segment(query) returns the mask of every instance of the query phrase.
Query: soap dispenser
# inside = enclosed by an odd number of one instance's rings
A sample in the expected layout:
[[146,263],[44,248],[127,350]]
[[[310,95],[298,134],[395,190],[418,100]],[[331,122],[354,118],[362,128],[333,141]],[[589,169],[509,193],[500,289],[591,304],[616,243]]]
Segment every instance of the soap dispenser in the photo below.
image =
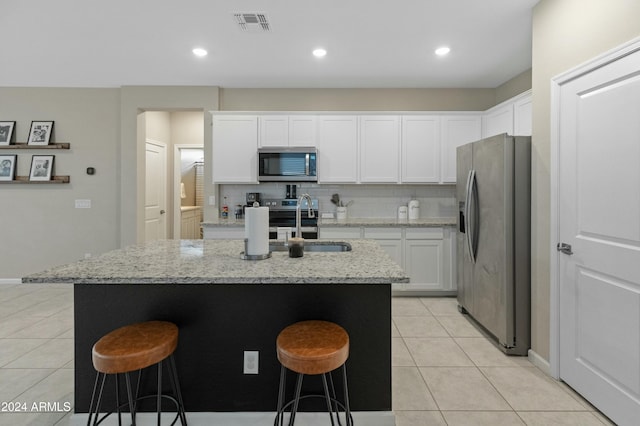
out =
[[420,208],[419,201],[415,199],[412,199],[408,204],[409,216],[409,220],[415,220],[419,218],[420,216]]

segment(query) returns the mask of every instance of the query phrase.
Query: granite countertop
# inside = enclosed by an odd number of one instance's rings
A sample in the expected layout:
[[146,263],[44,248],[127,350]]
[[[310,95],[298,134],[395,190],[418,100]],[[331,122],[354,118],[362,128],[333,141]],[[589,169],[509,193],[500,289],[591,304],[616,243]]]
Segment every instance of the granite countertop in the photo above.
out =
[[319,219],[319,227],[326,226],[337,227],[341,226],[346,227],[369,226],[370,227],[431,227],[452,226],[456,225],[456,217],[445,217],[441,218],[421,218],[413,220],[400,220],[396,218],[347,218],[346,220],[328,219]]
[[49,269],[23,278],[23,283],[59,283],[158,284],[298,284],[310,283],[367,284],[409,282],[409,277],[374,240],[345,240],[353,246],[351,252],[306,252],[302,258],[288,258],[288,252],[273,252],[271,258],[257,261],[242,260],[239,255],[245,248],[242,240],[160,240],[112,251],[96,257]]
[[[318,227],[326,226],[337,227],[356,227],[360,226],[381,227],[431,227],[452,226],[456,225],[456,217],[438,217],[436,218],[422,218],[414,220],[400,220],[396,218],[349,218],[345,220],[327,219],[319,218],[318,223]],[[208,227],[226,227],[224,226],[235,227],[244,226],[244,219],[228,218],[230,219],[219,219],[211,221],[203,222],[201,226]]]

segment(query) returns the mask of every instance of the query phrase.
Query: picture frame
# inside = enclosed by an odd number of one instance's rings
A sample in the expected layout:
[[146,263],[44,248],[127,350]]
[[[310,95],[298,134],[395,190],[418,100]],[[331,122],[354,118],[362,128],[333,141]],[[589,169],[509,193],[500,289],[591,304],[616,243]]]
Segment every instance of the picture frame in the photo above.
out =
[[15,173],[17,166],[17,155],[0,155],[0,181],[11,181],[15,179]]
[[27,145],[48,145],[50,141],[53,131],[54,121],[32,121],[31,124]]
[[54,161],[55,155],[33,155],[32,158],[29,179],[31,181],[46,181],[51,180],[53,173]]
[[13,134],[16,123],[15,121],[0,121],[0,145],[8,145],[12,144]]

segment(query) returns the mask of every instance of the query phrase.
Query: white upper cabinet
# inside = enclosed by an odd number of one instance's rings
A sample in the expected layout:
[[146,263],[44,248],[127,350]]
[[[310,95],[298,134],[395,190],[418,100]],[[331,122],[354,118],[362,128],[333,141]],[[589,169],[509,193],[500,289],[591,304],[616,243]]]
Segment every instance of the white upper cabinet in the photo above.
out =
[[513,136],[513,119],[514,115],[512,102],[504,105],[500,105],[487,111],[483,117],[482,132],[483,139],[484,138],[504,133],[506,133]]
[[289,117],[289,146],[304,147],[317,147],[317,118],[313,115],[293,115]]
[[358,145],[358,116],[346,115],[325,116],[317,116],[318,126],[318,183],[357,183]]
[[437,116],[418,116],[402,116],[402,123],[401,154],[402,155],[401,172],[401,181],[404,183],[438,183],[440,180],[440,118]]
[[440,182],[445,183],[456,183],[456,151],[457,147],[475,141],[480,140],[482,135],[482,127],[480,115],[451,115],[451,116],[441,116],[441,159],[440,163],[441,169]]
[[400,175],[399,171],[400,165],[399,159],[400,145],[400,116],[375,116],[360,116],[360,182],[367,183],[399,183]]
[[316,147],[316,117],[312,115],[259,115],[259,147]]
[[531,136],[532,130],[532,105],[531,92],[527,91],[492,108],[486,111],[483,116],[483,129],[482,133],[483,137],[488,137],[504,133],[517,136]]
[[289,143],[289,138],[288,134],[289,130],[288,120],[288,116],[284,115],[263,115],[258,117],[259,123],[259,135],[260,133],[259,144],[260,147],[286,147]]
[[532,136],[532,99],[530,94],[518,100],[514,104],[514,135],[519,136]]
[[213,183],[257,183],[257,178],[258,118],[254,115],[222,115],[213,117],[212,161]]

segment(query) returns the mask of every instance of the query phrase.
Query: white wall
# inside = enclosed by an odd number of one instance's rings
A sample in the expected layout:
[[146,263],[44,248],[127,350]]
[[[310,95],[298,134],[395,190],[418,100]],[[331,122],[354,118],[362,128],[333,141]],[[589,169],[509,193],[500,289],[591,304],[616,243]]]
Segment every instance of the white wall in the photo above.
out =
[[550,239],[550,83],[552,78],[604,52],[640,35],[640,0],[541,0],[534,9],[533,20],[532,96],[533,102],[532,171],[532,349],[544,358],[549,359],[549,289],[550,257],[556,243]]
[[[54,120],[54,141],[71,143],[71,150],[2,150],[2,154],[18,154],[18,175],[28,175],[32,154],[55,154],[55,174],[70,175],[70,184],[3,184],[0,189],[0,278],[16,278],[48,267],[81,259],[85,253],[98,254],[118,247],[120,202],[118,185],[120,172],[119,158],[120,100],[118,89],[0,88],[0,117],[4,120],[16,120],[16,142],[26,142],[31,120]],[[91,199],[91,209],[75,209],[75,199]],[[95,167],[95,175],[86,174],[86,167]]]

